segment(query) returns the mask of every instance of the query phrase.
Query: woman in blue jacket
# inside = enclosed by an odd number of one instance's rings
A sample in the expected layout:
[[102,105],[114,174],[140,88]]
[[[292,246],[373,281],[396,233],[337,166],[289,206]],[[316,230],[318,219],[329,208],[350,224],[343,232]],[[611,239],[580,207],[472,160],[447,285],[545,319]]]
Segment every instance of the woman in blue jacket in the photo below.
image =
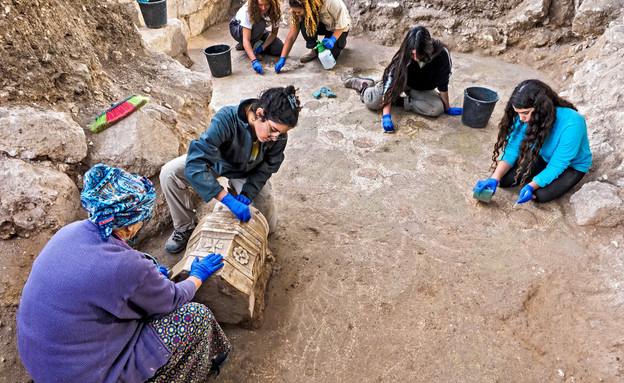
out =
[[514,90],[506,106],[504,115],[499,125],[500,129],[492,158],[494,171],[490,179],[478,181],[473,191],[481,192],[487,187],[495,192],[497,186],[506,187],[523,185],[517,203],[523,203],[532,200],[536,202],[547,202],[562,196],[581,180],[590,167],[592,155],[589,146],[586,123],[573,104],[557,95],[548,85],[538,80],[531,79],[521,82]]
[[[270,234],[277,227],[277,215],[271,186],[268,180],[279,168],[284,159],[284,151],[287,141],[287,132],[297,125],[300,108],[295,88],[292,86],[271,88],[262,92],[259,98],[244,100],[237,106],[226,106],[219,110],[211,120],[209,128],[198,139],[191,141],[188,154],[172,160],[163,166],[160,176],[161,186],[172,215],[174,230],[165,247],[167,252],[176,253],[183,250],[197,222],[193,207],[191,187],[207,202],[214,198],[224,204],[243,222],[251,218],[249,204],[258,209],[267,220]],[[222,176],[228,179],[228,189],[236,195],[231,194],[217,182],[217,178]]]

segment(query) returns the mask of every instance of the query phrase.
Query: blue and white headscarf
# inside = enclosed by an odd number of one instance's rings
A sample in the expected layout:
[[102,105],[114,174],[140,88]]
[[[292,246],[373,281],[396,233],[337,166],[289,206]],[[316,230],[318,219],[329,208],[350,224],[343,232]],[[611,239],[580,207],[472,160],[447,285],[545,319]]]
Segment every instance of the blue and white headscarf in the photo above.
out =
[[155,201],[155,192],[153,184],[148,178],[130,174],[123,170],[102,164],[98,164],[89,169],[84,177],[84,185],[81,194],[81,202],[83,207],[89,214],[89,220],[97,225],[103,239],[107,241],[114,227],[124,227],[129,226],[149,218]]

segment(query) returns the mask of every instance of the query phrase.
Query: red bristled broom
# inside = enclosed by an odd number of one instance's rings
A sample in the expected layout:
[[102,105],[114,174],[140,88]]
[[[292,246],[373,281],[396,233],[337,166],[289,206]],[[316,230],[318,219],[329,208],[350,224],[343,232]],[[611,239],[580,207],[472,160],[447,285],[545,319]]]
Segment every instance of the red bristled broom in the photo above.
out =
[[145,97],[135,95],[131,95],[125,99],[115,104],[111,105],[111,107],[96,118],[94,123],[89,126],[91,131],[98,133],[104,130],[118,122],[146,104],[149,99]]

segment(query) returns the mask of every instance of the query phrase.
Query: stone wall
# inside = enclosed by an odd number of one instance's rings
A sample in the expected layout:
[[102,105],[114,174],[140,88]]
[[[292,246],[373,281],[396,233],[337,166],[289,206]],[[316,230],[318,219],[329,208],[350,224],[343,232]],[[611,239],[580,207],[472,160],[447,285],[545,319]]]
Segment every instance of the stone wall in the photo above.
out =
[[[179,19],[182,23],[182,32],[187,39],[198,35],[211,26],[219,22],[227,20],[227,14],[231,4],[231,0],[167,0],[167,15],[168,19]],[[117,0],[121,3],[126,4],[135,24],[140,27],[145,26],[138,6],[135,0]]]
[[398,43],[412,26],[421,25],[428,27],[434,36],[440,38],[454,50],[465,52],[477,51],[489,54],[499,54],[511,48],[529,49],[557,45],[571,41],[579,42],[592,39],[602,35],[609,23],[617,18],[624,4],[624,0],[586,0],[582,1],[566,0],[546,0],[528,1],[514,0],[502,2],[496,2],[476,0],[396,1],[369,1],[346,0],[353,22],[353,33],[367,32],[368,37],[383,43]]
[[571,199],[578,224],[585,225],[593,224],[610,227],[624,222],[624,127],[621,123],[624,119],[623,97],[620,83],[624,83],[624,20],[620,18],[612,22],[604,33],[588,51],[586,58],[574,74],[572,86],[563,95],[573,101],[588,122],[589,139],[593,157],[593,164],[586,178],[592,183],[582,187]]

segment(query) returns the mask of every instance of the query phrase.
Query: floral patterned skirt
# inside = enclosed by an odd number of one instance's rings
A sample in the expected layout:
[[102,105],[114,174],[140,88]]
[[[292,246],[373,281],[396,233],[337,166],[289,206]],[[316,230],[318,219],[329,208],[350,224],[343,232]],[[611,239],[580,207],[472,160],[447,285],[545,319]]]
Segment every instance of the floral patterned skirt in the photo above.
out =
[[154,327],[162,340],[172,353],[168,362],[158,370],[154,376],[147,382],[187,383],[204,382],[212,365],[212,358],[218,354],[228,354],[231,350],[231,345],[211,311],[204,304],[190,302],[165,317],[151,321],[150,325]]

